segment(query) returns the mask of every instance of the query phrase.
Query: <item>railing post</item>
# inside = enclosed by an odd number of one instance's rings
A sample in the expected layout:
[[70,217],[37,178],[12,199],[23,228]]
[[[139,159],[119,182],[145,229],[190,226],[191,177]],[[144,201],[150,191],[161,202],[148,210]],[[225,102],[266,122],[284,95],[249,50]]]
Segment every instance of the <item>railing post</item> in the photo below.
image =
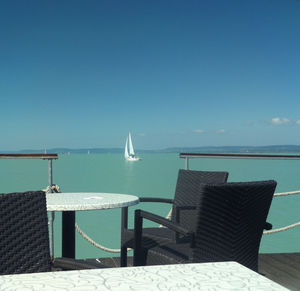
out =
[[[54,220],[55,216],[54,212],[50,212],[49,217],[49,223],[50,227],[49,231],[50,251],[50,255],[53,259],[54,257]],[[48,179],[49,189],[49,193],[53,193],[52,187],[53,183],[53,175],[52,162],[52,158],[48,159]]]
[[53,178],[52,163],[52,159],[48,159],[48,181],[50,189],[51,194],[53,191],[52,192]]
[[189,158],[187,157],[185,157],[185,166],[186,170],[189,170]]

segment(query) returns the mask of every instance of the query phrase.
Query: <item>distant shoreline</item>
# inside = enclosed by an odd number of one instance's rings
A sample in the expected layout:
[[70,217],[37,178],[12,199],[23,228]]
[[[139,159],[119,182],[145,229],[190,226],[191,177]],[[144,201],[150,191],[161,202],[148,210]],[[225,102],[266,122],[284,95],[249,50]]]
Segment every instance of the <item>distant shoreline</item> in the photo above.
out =
[[[191,147],[175,147],[157,150],[149,150],[137,149],[136,152],[141,153],[178,153],[182,152],[199,153],[268,153],[293,153],[300,152],[300,145],[271,145],[267,146],[213,146]],[[121,153],[125,152],[123,148],[83,148],[79,149],[65,148],[53,148],[51,149],[47,149],[46,148],[47,153],[68,154],[92,154],[115,153]],[[4,154],[5,153],[44,153],[45,149],[25,149],[16,151],[0,150],[0,153]]]

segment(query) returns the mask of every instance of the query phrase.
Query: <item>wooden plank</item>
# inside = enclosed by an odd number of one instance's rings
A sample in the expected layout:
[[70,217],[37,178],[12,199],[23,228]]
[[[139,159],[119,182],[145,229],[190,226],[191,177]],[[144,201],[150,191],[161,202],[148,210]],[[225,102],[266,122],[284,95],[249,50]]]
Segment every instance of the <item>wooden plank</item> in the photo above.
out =
[[281,254],[259,254],[259,272],[264,275],[271,280],[291,290],[300,290],[300,253],[285,253]]

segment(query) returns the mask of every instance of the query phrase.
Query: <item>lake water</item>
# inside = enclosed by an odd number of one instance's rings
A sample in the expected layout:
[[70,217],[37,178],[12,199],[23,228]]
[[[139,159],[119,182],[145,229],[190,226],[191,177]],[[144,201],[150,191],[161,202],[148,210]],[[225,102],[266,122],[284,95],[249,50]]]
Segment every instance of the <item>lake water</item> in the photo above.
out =
[[[179,154],[157,154],[149,153],[141,155],[143,161],[135,162],[129,162],[125,161],[122,154],[83,154],[59,155],[58,160],[53,160],[53,182],[60,186],[62,192],[104,192],[132,194],[137,196],[173,198],[178,170],[185,167],[185,161],[179,158]],[[276,192],[282,192],[300,190],[300,161],[274,160],[207,159],[191,159],[189,168],[193,170],[224,171],[229,171],[229,181],[247,181],[269,179],[275,179],[278,183]],[[1,193],[43,189],[48,186],[48,162],[43,160],[13,159],[1,159],[0,164],[0,171]],[[76,220],[79,226],[93,239],[97,242],[111,248],[120,248],[120,231],[121,209],[113,209],[112,210],[76,212]],[[274,198],[269,215],[268,221],[272,223],[274,228],[280,227],[300,221],[299,217],[300,195]],[[280,233],[263,236],[260,252],[299,252],[300,227]],[[76,258],[115,256],[118,254],[105,253],[91,245],[76,233]],[[164,216],[168,213],[169,209],[168,205],[160,205],[149,203],[143,203],[129,209],[129,223],[132,227],[133,210],[139,208],[150,210]],[[55,249],[55,256],[61,256],[61,214],[56,212],[54,225]]]

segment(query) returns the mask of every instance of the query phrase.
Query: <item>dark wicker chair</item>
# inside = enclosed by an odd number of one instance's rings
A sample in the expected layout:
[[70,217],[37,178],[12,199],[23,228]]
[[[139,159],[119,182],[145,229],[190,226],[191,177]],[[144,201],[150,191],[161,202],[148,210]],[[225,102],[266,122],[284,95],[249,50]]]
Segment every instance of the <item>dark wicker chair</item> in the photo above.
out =
[[0,194],[0,275],[9,274],[29,273],[51,271],[51,263],[49,249],[48,224],[45,193],[41,191],[36,191],[32,192],[16,193],[4,194]]
[[92,263],[66,258],[59,258],[53,262],[50,257],[49,241],[48,222],[45,191],[28,191],[18,193],[0,194],[0,275],[27,273],[44,272],[55,270],[87,269],[100,268],[106,267],[99,263]]
[[[185,170],[179,170],[177,182],[174,199],[154,198],[140,198],[140,202],[153,202],[168,203],[172,205],[172,211],[171,222],[176,223],[190,230],[194,230],[196,224],[195,215],[195,206],[198,198],[197,196],[199,192],[198,190],[201,183],[217,183],[226,182],[229,174],[225,172],[199,171]],[[158,244],[174,241],[177,242],[185,238],[182,238],[177,234],[167,228],[157,227],[149,228],[151,227],[143,229],[144,238],[143,247],[146,256],[147,250]],[[134,248],[134,233],[133,229],[128,229],[127,220],[128,222],[128,211],[125,207],[122,212],[122,222],[121,245],[121,266],[127,266],[127,248]],[[171,221],[161,217],[159,218],[166,223]]]
[[[198,188],[197,219],[195,231],[194,231],[172,223],[165,224],[169,229],[179,232],[190,239],[190,243],[170,243],[158,245],[148,251],[146,261],[146,265],[204,262],[231,261],[236,261],[257,272],[258,267],[258,253],[261,239],[266,220],[276,186],[276,181],[267,181],[232,183],[216,184],[203,184]],[[141,265],[145,263],[143,248],[144,229],[142,229],[143,219],[149,219],[155,222],[158,222],[152,214],[141,210],[136,210],[135,215],[135,236],[134,265]]]

